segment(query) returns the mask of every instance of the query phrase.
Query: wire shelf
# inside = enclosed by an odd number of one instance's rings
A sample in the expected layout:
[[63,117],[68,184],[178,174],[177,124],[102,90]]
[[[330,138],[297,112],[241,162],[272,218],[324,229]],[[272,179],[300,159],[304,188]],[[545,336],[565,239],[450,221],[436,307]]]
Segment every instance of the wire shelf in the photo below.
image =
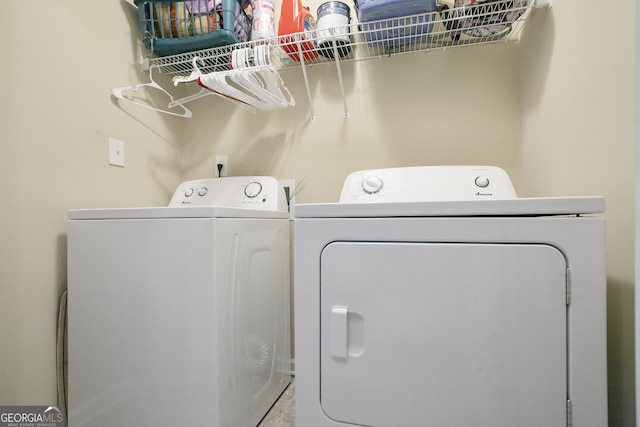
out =
[[149,66],[169,75],[187,75],[193,70],[193,58],[197,56],[201,59],[198,65],[202,73],[230,70],[231,52],[236,49],[252,48],[257,44],[270,44],[272,65],[278,70],[320,64],[329,64],[338,61],[358,61],[393,55],[490,43],[518,41],[531,9],[538,7],[535,3],[549,3],[538,0],[500,0],[478,5],[449,8],[425,14],[358,23],[306,33],[298,33],[251,42],[247,42],[150,59]]

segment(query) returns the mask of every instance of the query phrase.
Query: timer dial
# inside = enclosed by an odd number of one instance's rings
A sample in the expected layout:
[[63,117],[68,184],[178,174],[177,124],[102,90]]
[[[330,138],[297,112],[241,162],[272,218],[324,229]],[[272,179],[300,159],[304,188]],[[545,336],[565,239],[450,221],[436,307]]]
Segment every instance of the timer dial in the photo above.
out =
[[262,189],[262,185],[258,182],[254,181],[246,185],[244,191],[245,195],[249,198],[254,198],[258,196],[261,193]]

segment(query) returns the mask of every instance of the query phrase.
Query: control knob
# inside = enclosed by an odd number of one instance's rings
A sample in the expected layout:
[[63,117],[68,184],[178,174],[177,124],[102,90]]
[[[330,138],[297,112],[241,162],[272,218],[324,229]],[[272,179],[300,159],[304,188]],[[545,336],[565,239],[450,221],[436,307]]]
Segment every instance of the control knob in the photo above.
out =
[[475,183],[478,187],[483,188],[489,187],[488,186],[490,182],[487,176],[479,176],[475,178]]
[[254,198],[258,196],[261,192],[262,191],[262,187],[261,183],[255,181],[246,185],[244,190],[244,194],[249,198]]
[[364,192],[368,194],[376,194],[382,189],[384,184],[382,179],[380,177],[371,175],[365,178],[361,183],[361,187]]

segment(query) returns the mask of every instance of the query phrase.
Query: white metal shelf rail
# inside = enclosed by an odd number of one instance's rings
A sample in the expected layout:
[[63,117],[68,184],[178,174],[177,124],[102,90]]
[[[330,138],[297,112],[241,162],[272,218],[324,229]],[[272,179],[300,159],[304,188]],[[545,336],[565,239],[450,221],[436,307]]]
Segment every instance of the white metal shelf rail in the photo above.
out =
[[[312,97],[309,88],[307,68],[322,64],[335,63],[343,101],[345,119],[349,117],[345,96],[340,63],[344,61],[359,61],[393,55],[499,42],[517,41],[532,9],[551,6],[552,0],[500,0],[473,6],[461,6],[430,13],[363,23],[354,23],[344,26],[323,30],[322,39],[348,38],[349,42],[345,44],[332,43],[328,49],[320,49],[321,54],[304,50],[311,40],[314,44],[319,35],[312,33],[297,33],[259,41],[260,44],[271,45],[271,62],[276,70],[301,68],[305,82],[311,110],[311,121],[315,120]],[[228,70],[231,66],[230,61],[232,50],[254,48],[257,42],[246,42],[232,45],[149,59],[144,62],[152,73],[155,68],[161,73],[172,75],[186,75],[193,71],[193,57],[200,57],[199,68],[202,73],[211,73]]]

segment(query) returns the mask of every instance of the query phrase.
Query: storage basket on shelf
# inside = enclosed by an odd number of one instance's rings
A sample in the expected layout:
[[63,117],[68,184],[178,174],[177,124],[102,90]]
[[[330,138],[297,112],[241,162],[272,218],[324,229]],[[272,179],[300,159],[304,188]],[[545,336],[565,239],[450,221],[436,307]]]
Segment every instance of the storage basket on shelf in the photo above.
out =
[[426,37],[433,29],[435,18],[436,0],[355,0],[355,7],[359,23],[359,29],[371,46],[382,48],[393,48],[408,44],[414,44],[419,42],[422,36]]
[[251,27],[251,15],[243,8],[242,0],[191,0],[181,1],[159,0],[133,0],[139,10],[139,18],[145,47],[153,53],[159,56],[166,56],[204,49],[218,47],[248,41]]
[[458,13],[460,19],[455,25],[462,33],[472,37],[494,37],[498,38],[506,36],[511,31],[512,23],[519,19],[533,0],[455,0],[455,7]]

